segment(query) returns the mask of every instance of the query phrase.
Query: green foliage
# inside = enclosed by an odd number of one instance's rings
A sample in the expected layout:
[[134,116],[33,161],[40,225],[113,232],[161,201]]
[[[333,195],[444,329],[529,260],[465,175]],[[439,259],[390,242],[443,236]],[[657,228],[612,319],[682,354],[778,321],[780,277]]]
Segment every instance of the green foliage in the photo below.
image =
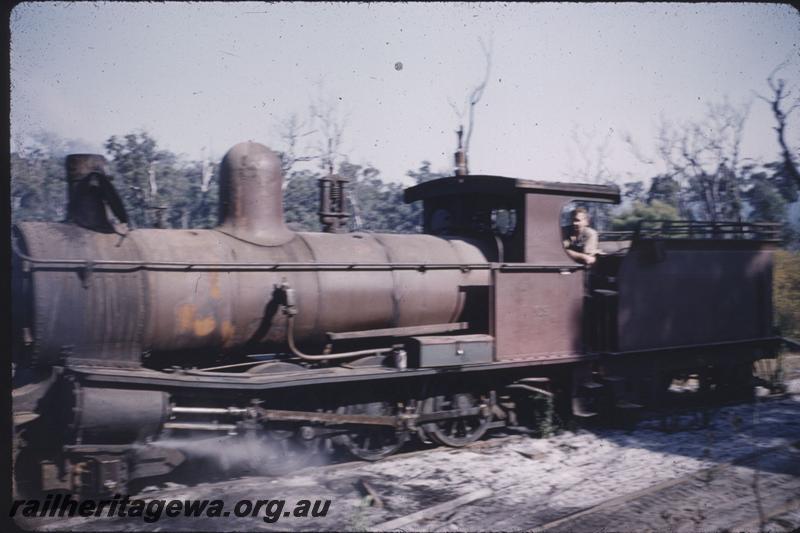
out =
[[769,174],[768,178],[773,184],[787,203],[792,203],[798,200],[800,193],[800,183],[794,179],[797,171],[793,169],[791,162],[779,161],[764,164],[764,167]]
[[405,174],[409,177],[413,179],[415,184],[418,184],[447,176],[444,174],[431,171],[431,163],[424,159],[417,170],[410,170]]
[[321,231],[318,213],[319,209],[319,191],[318,180],[322,174],[307,171],[292,172],[291,177],[285,187],[283,193],[284,217],[288,227],[295,231]]
[[[109,170],[115,186],[123,200],[134,227],[166,227],[179,228],[216,226],[218,217],[218,182],[214,165],[205,164],[206,184],[203,183],[204,164],[199,162],[184,162],[170,152],[158,149],[156,141],[145,131],[121,136],[113,136],[104,144],[110,157]],[[64,151],[77,143],[62,140],[52,134],[40,136],[36,148],[11,154],[11,189],[12,223],[24,220],[59,221],[64,219],[67,201]]]
[[[203,181],[204,165],[200,162],[184,162],[171,152],[158,149],[157,143],[146,131],[125,135],[121,137],[113,136],[104,144],[110,157],[116,178],[115,184],[126,206],[134,227],[206,228],[215,226],[218,219],[218,179],[211,178],[204,186]],[[215,169],[213,165],[205,170],[213,176]]]
[[669,220],[676,220],[680,219],[678,211],[674,206],[658,200],[654,200],[648,204],[638,201],[633,203],[632,207],[628,210],[623,212],[612,218],[611,225],[613,231],[625,231],[634,230],[640,221]]
[[749,180],[749,188],[743,195],[751,209],[748,219],[755,222],[768,222],[783,223],[781,235],[785,249],[796,249],[800,243],[800,233],[786,220],[788,211],[789,203],[797,199],[797,191],[792,180],[784,180],[779,171],[775,172],[775,168],[781,169],[782,165],[777,163],[772,165],[765,165],[765,171],[752,174]]
[[641,202],[645,201],[644,183],[640,181],[633,182],[628,182],[623,185],[623,197],[632,201],[637,201]]
[[[596,229],[603,231],[607,230],[612,227],[615,208],[614,204],[600,203],[593,203],[593,202],[586,205],[590,218],[591,225]],[[612,183],[608,182],[604,185],[609,185]]]
[[112,174],[116,177],[115,185],[126,206],[133,227],[146,227],[151,226],[152,213],[150,209],[156,206],[150,203],[159,199],[152,197],[149,184],[149,171],[157,156],[156,147],[156,141],[145,132],[127,134],[122,137],[112,136],[105,142],[104,146],[112,161],[113,170]]
[[172,166],[163,165],[159,181],[158,196],[153,200],[157,208],[166,210],[166,223],[163,227],[180,228],[211,228],[218,225],[219,181],[215,173],[215,166],[211,165],[206,171],[210,173],[211,178],[204,191],[202,176],[204,171],[202,162],[190,162]]
[[[171,152],[159,149],[156,140],[145,131],[109,137],[104,145],[109,157],[109,171],[128,212],[133,227],[209,228],[217,226],[219,189],[218,167],[207,162],[183,161]],[[54,221],[63,220],[66,208],[66,174],[62,149],[65,143],[52,136],[53,147],[38,146],[23,153],[11,153],[11,197],[13,222],[28,220]],[[343,162],[338,172],[351,180],[348,187],[352,201],[348,207],[351,213],[350,226],[354,230],[357,215],[360,230],[382,232],[419,232],[422,208],[419,204],[409,205],[403,202],[403,186],[398,183],[382,181],[378,169]],[[291,173],[283,191],[285,219],[290,228],[297,231],[321,231],[318,218],[319,200],[318,179],[323,175],[319,172],[304,170]],[[418,183],[442,176],[430,170],[430,163],[423,161],[418,170],[407,173]]]
[[774,256],[773,296],[775,313],[775,323],[779,330],[780,335],[800,340],[800,252],[777,251]]
[[[345,161],[339,164],[338,173],[350,180],[347,186],[350,200],[346,206],[350,214],[349,225],[350,230],[397,233],[415,233],[420,231],[422,209],[420,203],[408,204],[403,203],[403,187],[400,183],[382,181],[379,170],[372,167],[359,165]],[[283,197],[285,218],[288,226],[295,231],[321,231],[321,226],[318,219],[319,199],[318,180],[324,175],[321,173],[304,170],[292,173],[285,188]],[[418,169],[409,171],[407,175],[413,179],[416,184],[443,177],[443,174],[432,172],[428,161],[423,161]]]
[[18,153],[11,153],[10,163],[11,173],[10,182],[12,224],[24,220],[35,221],[56,221],[63,220],[66,214],[67,195],[66,174],[64,157],[54,155],[45,149],[37,148],[23,156]]
[[745,196],[752,209],[750,217],[751,221],[766,222],[779,222],[784,219],[786,211],[786,201],[777,186],[768,177],[765,173],[758,173],[750,177],[751,188],[747,192]]
[[[719,215],[721,220],[735,221],[740,219],[742,214],[746,214],[746,220],[753,222],[786,222],[789,204],[797,200],[798,191],[793,180],[788,178],[782,162],[775,162],[757,166],[742,166],[740,178],[734,179],[731,173],[727,174],[728,179],[718,179],[726,174],[724,169],[718,169],[715,192],[717,205],[714,209]],[[642,182],[626,182],[624,197],[633,201],[632,206],[616,215],[611,222],[612,229],[619,230],[633,228],[639,220],[651,220],[655,218],[674,220],[676,216],[682,219],[704,219],[712,206],[699,207],[704,201],[703,191],[709,192],[710,177],[701,175],[690,179],[685,188],[674,178],[666,175],[653,177],[645,200],[642,200]],[[782,233],[783,245],[788,249],[800,248],[800,231],[790,223],[784,223]],[[670,205],[675,210],[665,208]]]
[[680,204],[681,187],[677,180],[670,176],[657,176],[652,179],[651,186],[647,194],[647,201],[652,202],[656,201],[678,208]]
[[403,201],[403,186],[393,182],[385,182],[380,179],[380,174],[377,169],[344,162],[340,165],[339,173],[351,180],[349,185],[352,202],[351,219],[351,228],[356,225],[359,230],[376,232],[409,233],[419,231],[420,219],[420,210],[418,206],[407,205]]
[[700,218],[716,221],[731,220],[740,220],[743,203],[740,196],[740,188],[744,182],[733,170],[722,164],[713,174],[702,172],[695,176],[690,177],[685,194],[689,202],[695,206],[700,214]]
[[[114,185],[120,193],[134,227],[214,228],[218,221],[218,167],[207,162],[185,161],[168,151],[159,148],[157,141],[146,131],[111,136],[105,144]],[[12,221],[29,220],[63,220],[66,208],[66,190],[64,160],[65,150],[77,149],[78,143],[42,133],[25,151],[11,153],[11,191]],[[715,170],[715,193],[719,205],[714,212],[734,220],[738,213],[745,213],[751,221],[785,221],[789,204],[798,198],[798,188],[781,160],[757,166],[740,167],[736,176],[721,167]],[[422,205],[419,201],[410,205],[403,202],[403,186],[395,182],[384,182],[378,169],[346,162],[339,164],[338,173],[350,178],[347,208],[351,215],[348,227],[364,231],[409,233],[420,231]],[[648,190],[642,182],[629,182],[624,185],[624,197],[630,202],[627,209],[613,217],[608,205],[590,206],[593,225],[599,229],[631,229],[641,220],[690,218],[705,211],[698,208],[708,190],[699,173],[695,178],[680,182],[671,175],[660,175],[653,178]],[[290,172],[283,193],[285,218],[289,227],[294,230],[321,231],[318,218],[319,198],[318,180],[324,171],[304,170]],[[406,172],[415,185],[443,177],[441,173],[432,171],[430,161],[422,161],[416,169]],[[800,233],[786,223],[783,236],[786,247],[792,249],[800,246]]]

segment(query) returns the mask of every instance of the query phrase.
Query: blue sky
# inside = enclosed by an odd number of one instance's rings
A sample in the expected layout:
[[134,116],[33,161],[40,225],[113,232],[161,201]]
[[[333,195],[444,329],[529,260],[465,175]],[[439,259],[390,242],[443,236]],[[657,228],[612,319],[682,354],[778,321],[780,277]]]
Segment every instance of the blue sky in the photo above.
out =
[[[652,152],[660,116],[677,122],[701,118],[706,106],[727,98],[736,105],[752,101],[742,148],[745,156],[770,161],[778,152],[770,110],[752,91],[767,92],[766,77],[780,62],[789,61],[780,74],[800,89],[800,15],[789,6],[774,4],[510,4],[494,3],[386,4],[326,3],[206,3],[43,2],[18,5],[11,14],[11,105],[12,147],[41,129],[98,146],[110,136],[144,128],[164,147],[192,158],[209,153],[218,160],[233,143],[252,139],[281,150],[278,123],[293,113],[306,114],[311,100],[321,95],[335,103],[346,122],[343,148],[352,162],[375,165],[386,179],[398,179],[426,158],[438,171],[450,168],[459,120],[448,101],[463,104],[471,88],[481,79],[484,66],[478,38],[493,42],[492,74],[478,109],[470,153],[470,171],[542,179],[572,180],[583,163],[574,134],[585,140],[589,153],[608,136],[606,165],[620,182],[652,175],[660,169],[639,164],[621,138],[629,132],[644,152]],[[800,146],[800,113],[789,127],[789,142]]]

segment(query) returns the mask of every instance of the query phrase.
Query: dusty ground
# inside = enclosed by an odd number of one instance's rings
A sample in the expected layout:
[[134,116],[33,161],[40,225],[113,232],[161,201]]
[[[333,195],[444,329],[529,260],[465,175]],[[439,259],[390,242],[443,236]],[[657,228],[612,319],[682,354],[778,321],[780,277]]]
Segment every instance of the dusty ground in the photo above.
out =
[[[800,356],[787,361],[787,383],[792,394],[782,399],[761,399],[753,403],[715,409],[710,414],[710,424],[703,428],[696,416],[686,415],[675,421],[679,431],[664,432],[660,419],[644,420],[632,431],[606,429],[569,431],[541,440],[518,435],[497,439],[470,449],[440,448],[423,453],[401,454],[379,463],[353,463],[332,467],[307,469],[279,478],[247,477],[214,483],[153,488],[138,496],[150,499],[223,499],[230,510],[239,499],[284,499],[289,510],[301,499],[326,499],[332,502],[325,518],[299,518],[283,515],[275,523],[266,523],[262,516],[238,518],[165,518],[151,524],[138,519],[74,518],[48,523],[36,522],[35,527],[42,530],[120,531],[224,531],[243,530],[348,531],[373,529],[382,523],[487,488],[492,494],[475,502],[402,526],[403,530],[460,530],[469,531],[534,529],[542,524],[621,495],[640,490],[686,474],[732,461],[754,451],[782,445],[794,453],[792,445],[800,442]],[[758,469],[769,467],[756,465],[744,472],[740,486],[728,486],[727,502],[735,504],[737,495],[758,489]],[[788,510],[767,524],[772,531],[788,531],[800,526],[800,511]],[[375,506],[362,487],[364,479],[381,501],[382,506]],[[673,529],[668,515],[659,523],[649,524],[655,530]],[[703,530],[703,521],[695,522],[696,530]],[[714,508],[703,511],[714,517]]]

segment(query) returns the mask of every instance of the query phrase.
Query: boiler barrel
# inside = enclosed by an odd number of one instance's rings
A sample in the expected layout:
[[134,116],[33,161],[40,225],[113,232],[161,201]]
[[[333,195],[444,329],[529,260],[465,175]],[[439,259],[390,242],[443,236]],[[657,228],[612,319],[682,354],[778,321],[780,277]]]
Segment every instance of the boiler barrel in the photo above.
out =
[[[206,351],[264,351],[279,348],[286,342],[286,318],[280,311],[281,298],[275,287],[287,282],[296,291],[298,313],[295,326],[296,342],[309,345],[322,343],[326,333],[455,322],[464,310],[464,288],[489,285],[486,255],[473,243],[458,239],[449,240],[427,235],[294,233],[283,245],[263,245],[245,241],[220,230],[139,229],[124,236],[94,232],[69,224],[45,223],[23,223],[18,226],[18,246],[33,259],[93,260],[94,265],[31,263],[29,272],[14,275],[29,284],[23,295],[26,300],[29,333],[37,359],[52,363],[66,347],[82,357],[138,361],[142,351],[163,352],[194,349]],[[446,268],[412,269],[409,264],[450,265]],[[458,268],[469,264],[484,266],[476,269]],[[108,265],[105,260],[123,262]]]

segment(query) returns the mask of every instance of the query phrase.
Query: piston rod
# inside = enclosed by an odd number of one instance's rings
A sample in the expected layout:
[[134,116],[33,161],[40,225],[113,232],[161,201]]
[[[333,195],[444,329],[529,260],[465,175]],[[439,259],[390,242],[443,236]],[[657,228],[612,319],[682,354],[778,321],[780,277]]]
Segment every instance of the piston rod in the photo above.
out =
[[246,416],[252,412],[247,408],[237,408],[233,407],[221,408],[193,407],[182,407],[174,406],[170,410],[171,414],[192,414],[215,415]]
[[237,426],[233,424],[200,423],[169,422],[164,424],[164,429],[183,430],[219,431],[232,432],[236,432]]

